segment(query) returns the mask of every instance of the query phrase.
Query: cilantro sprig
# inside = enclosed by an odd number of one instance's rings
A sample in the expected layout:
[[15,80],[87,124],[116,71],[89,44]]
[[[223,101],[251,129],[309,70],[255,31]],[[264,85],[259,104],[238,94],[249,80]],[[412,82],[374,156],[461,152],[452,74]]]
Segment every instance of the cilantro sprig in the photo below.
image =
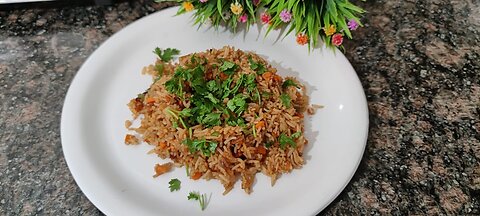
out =
[[180,189],[181,181],[176,178],[175,179],[171,179],[169,182],[169,184],[170,192],[177,191]]
[[199,203],[202,211],[205,210],[206,207],[208,203],[208,199],[207,194],[201,194],[197,192],[190,192],[187,197],[188,200],[197,200]]
[[164,62],[167,62],[173,59],[173,57],[179,54],[181,52],[177,49],[171,48],[167,48],[164,50],[163,50],[158,47],[156,47],[153,52]]

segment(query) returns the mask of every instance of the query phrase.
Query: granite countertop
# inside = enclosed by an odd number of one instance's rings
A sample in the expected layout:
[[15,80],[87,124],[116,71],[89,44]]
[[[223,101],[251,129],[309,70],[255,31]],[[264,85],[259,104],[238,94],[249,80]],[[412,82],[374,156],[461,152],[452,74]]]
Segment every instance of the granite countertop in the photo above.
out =
[[[480,0],[434,0],[416,1],[372,0],[359,3],[368,11],[363,20],[366,26],[358,30],[353,41],[346,42],[346,55],[356,70],[366,92],[370,114],[370,128],[367,146],[362,162],[352,181],[341,194],[322,214],[397,214],[431,214],[480,215]],[[64,5],[60,7],[38,5],[24,9],[7,8],[0,11],[0,215],[67,214],[101,215],[83,194],[75,183],[65,163],[60,142],[60,117],[64,98],[70,83],[82,63],[108,37],[136,19],[159,10],[167,5],[141,0],[105,6]]]

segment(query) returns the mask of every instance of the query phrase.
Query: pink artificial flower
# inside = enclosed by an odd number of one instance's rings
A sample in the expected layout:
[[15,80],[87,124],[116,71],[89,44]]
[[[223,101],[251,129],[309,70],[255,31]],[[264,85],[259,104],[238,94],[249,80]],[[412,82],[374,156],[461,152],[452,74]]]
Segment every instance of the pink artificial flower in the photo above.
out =
[[349,29],[352,30],[356,30],[359,26],[359,25],[355,20],[351,19],[350,21],[349,19],[348,25],[347,23]]
[[279,15],[281,20],[286,23],[291,21],[292,18],[292,14],[286,9],[285,9],[281,11],[280,15]]
[[334,44],[336,46],[340,46],[343,42],[343,35],[338,33],[336,35],[335,33],[332,37],[332,44]]
[[271,18],[271,17],[268,13],[264,12],[262,12],[260,17],[262,22],[262,24],[268,24],[270,22]]
[[247,14],[244,14],[239,17],[239,22],[243,23],[247,22],[248,17]]

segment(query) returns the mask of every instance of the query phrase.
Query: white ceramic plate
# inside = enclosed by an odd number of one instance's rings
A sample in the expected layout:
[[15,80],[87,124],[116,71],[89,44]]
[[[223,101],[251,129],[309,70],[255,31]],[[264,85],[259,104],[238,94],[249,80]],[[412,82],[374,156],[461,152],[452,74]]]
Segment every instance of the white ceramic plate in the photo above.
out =
[[[248,33],[241,32],[236,35],[221,29],[217,33],[213,29],[192,27],[189,15],[173,16],[178,8],[170,8],[138,20],[114,35],[99,47],[82,66],[71,85],[65,100],[61,122],[61,134],[63,151],[69,168],[76,182],[91,202],[107,215],[274,215],[314,215],[327,206],[345,187],[355,172],[364,152],[368,130],[368,111],[364,92],[354,70],[342,53],[319,48],[309,55],[306,47],[297,45],[293,35],[275,43],[280,32],[274,32],[264,39],[265,27],[252,27]],[[311,103],[325,105],[314,116],[306,118],[306,135],[310,142],[305,153],[306,163],[303,168],[281,176],[274,187],[270,187],[270,179],[258,173],[252,194],[246,195],[238,182],[228,195],[222,196],[223,186],[217,181],[191,180],[186,176],[185,169],[176,169],[157,178],[152,178],[154,164],[163,162],[159,157],[145,154],[152,148],[145,144],[137,146],[127,146],[123,142],[126,131],[124,121],[132,116],[126,105],[130,99],[147,89],[151,82],[151,77],[140,74],[141,68],[155,61],[152,51],[156,46],[164,48],[173,47],[181,50],[183,54],[214,48],[220,48],[226,45],[232,45],[240,49],[254,51],[266,58],[283,75],[297,76],[308,86]],[[196,202],[187,200],[187,194],[193,190],[211,194],[211,200],[206,210],[202,212]],[[169,192],[168,181],[172,178],[179,178],[182,183],[181,191]]]

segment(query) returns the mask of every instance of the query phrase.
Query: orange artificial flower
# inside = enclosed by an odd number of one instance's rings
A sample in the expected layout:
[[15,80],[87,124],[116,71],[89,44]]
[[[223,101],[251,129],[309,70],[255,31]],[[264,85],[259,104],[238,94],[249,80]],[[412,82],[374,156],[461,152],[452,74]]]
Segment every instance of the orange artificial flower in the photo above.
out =
[[309,39],[307,35],[303,33],[301,33],[297,35],[296,42],[300,45],[304,45],[308,43],[309,41]]

